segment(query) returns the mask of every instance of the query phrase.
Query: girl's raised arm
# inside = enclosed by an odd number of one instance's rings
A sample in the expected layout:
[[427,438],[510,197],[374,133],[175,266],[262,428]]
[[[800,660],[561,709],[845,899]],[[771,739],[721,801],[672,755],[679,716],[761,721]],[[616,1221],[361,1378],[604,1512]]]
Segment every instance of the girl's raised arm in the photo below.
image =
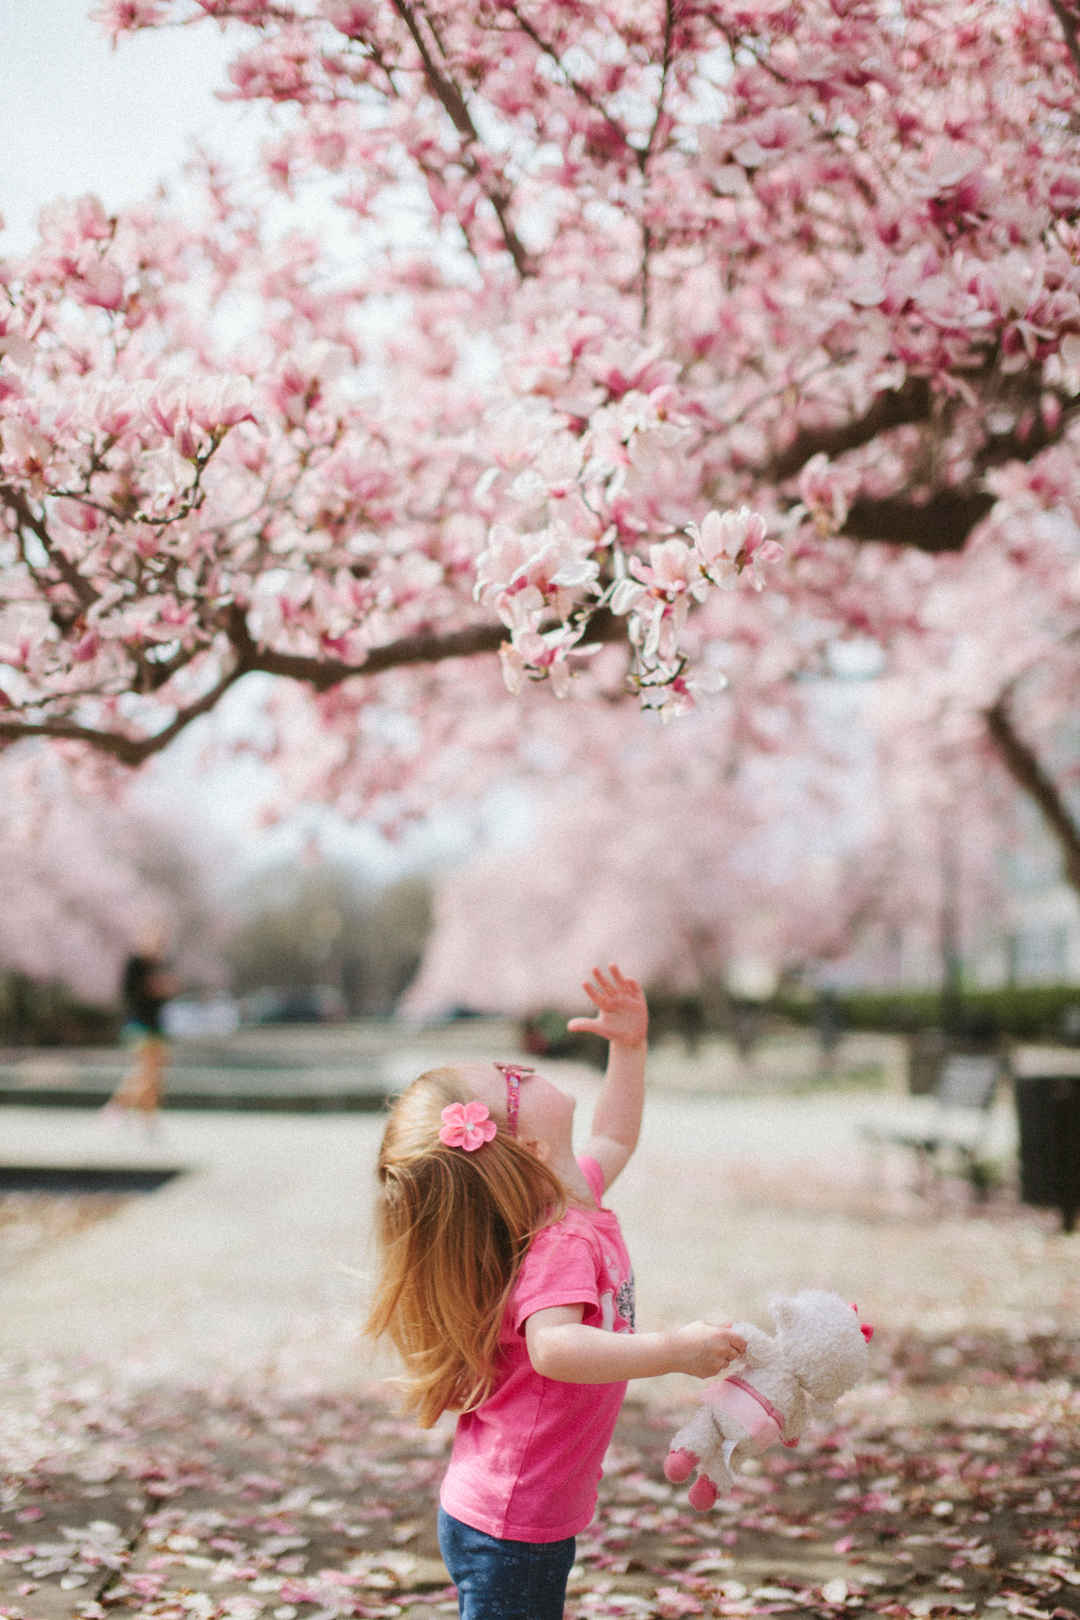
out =
[[605,973],[598,967],[582,988],[596,1009],[594,1016],[570,1019],[567,1029],[597,1034],[609,1041],[609,1055],[603,1088],[594,1112],[591,1135],[584,1152],[599,1163],[607,1188],[623,1169],[637,1145],[643,1110],[648,1024],[648,1008],[640,985],[612,964]]

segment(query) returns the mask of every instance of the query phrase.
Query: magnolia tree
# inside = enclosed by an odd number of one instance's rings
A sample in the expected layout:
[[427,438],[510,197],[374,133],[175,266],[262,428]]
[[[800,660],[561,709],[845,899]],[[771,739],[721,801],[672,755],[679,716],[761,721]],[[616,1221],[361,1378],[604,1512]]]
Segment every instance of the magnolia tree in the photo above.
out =
[[926,740],[940,713],[935,693],[927,696],[928,714],[915,715],[899,680],[847,685],[820,683],[748,738],[700,713],[641,743],[642,722],[632,714],[609,720],[605,747],[599,751],[571,734],[547,741],[547,784],[541,812],[525,837],[484,853],[444,878],[437,891],[433,933],[418,976],[402,1005],[406,1013],[426,1017],[460,1004],[528,1013],[548,1005],[567,1008],[579,1001],[582,966],[612,958],[627,962],[652,987],[681,993],[708,985],[752,988],[756,996],[838,959],[876,972],[878,983],[904,971],[937,974],[944,925],[950,950],[969,949],[1008,916],[998,852],[1008,837],[1012,796],[1001,773],[989,773],[967,740],[940,730],[929,761]]
[[58,980],[92,1002],[111,1003],[118,997],[123,960],[151,935],[160,936],[181,978],[202,985],[218,985],[224,978],[221,950],[221,909],[210,873],[214,857],[223,853],[200,827],[198,843],[179,815],[150,802],[129,803],[120,811],[102,794],[88,792],[87,770],[73,771],[57,753],[28,749],[8,752],[0,761],[0,887],[5,901],[0,911],[0,978],[14,972],[35,980]]
[[524,1014],[549,1005],[568,1009],[581,1000],[581,977],[591,963],[617,959],[630,965],[650,987],[678,992],[740,981],[751,965],[771,973],[829,955],[835,941],[849,942],[853,920],[848,910],[886,893],[877,862],[863,861],[845,896],[837,879],[853,865],[842,847],[830,850],[826,836],[815,854],[795,850],[792,823],[769,819],[781,809],[781,795],[760,793],[753,805],[739,790],[717,790],[715,782],[691,784],[658,777],[651,761],[640,780],[610,777],[606,790],[589,774],[547,797],[537,834],[525,848],[489,852],[443,879],[437,893],[433,933],[422,966],[403,1003],[405,1013],[424,1017],[461,1004]]
[[[184,197],[114,214],[92,197],[46,207],[34,251],[4,265],[0,329],[0,704],[0,738],[72,741],[128,766],[148,759],[254,672],[293,679],[298,697],[274,700],[262,747],[289,753],[293,784],[361,812],[378,798],[429,803],[448,773],[515,740],[532,747],[542,706],[522,688],[543,681],[602,748],[616,696],[677,716],[717,688],[748,737],[845,640],[875,643],[888,670],[934,683],[940,717],[998,755],[1055,826],[1080,883],[1080,840],[1056,753],[1077,652],[1080,351],[1080,158],[1075,133],[1080,14],[1069,0],[745,0],[741,3],[391,0],[108,0],[96,13],[118,42],[137,29],[219,24],[238,42],[226,95],[268,104],[268,133],[258,177],[198,159]],[[296,226],[311,195],[320,205],[315,227]]]

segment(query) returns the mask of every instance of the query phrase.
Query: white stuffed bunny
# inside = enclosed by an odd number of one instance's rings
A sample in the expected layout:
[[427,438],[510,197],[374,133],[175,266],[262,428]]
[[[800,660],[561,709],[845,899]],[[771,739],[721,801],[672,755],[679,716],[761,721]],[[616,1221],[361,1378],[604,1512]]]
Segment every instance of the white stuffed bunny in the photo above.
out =
[[805,1289],[794,1295],[769,1300],[776,1331],[773,1338],[752,1324],[734,1323],[733,1330],[746,1340],[747,1349],[734,1374],[709,1385],[695,1415],[673,1438],[663,1471],[670,1482],[683,1483],[696,1468],[699,1473],[688,1494],[691,1505],[702,1511],[712,1506],[720,1488],[732,1484],[732,1460],[766,1450],[774,1444],[795,1445],[809,1416],[827,1409],[866,1374],[872,1327],[857,1320],[857,1309],[833,1292]]

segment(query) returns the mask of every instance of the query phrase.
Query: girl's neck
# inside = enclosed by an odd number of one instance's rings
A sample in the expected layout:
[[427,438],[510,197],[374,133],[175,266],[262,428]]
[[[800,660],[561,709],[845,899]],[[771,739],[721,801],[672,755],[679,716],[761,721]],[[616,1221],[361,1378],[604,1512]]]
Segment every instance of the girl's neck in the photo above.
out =
[[571,1152],[565,1158],[551,1161],[551,1168],[560,1179],[572,1204],[579,1205],[589,1209],[596,1209],[597,1202],[576,1158]]

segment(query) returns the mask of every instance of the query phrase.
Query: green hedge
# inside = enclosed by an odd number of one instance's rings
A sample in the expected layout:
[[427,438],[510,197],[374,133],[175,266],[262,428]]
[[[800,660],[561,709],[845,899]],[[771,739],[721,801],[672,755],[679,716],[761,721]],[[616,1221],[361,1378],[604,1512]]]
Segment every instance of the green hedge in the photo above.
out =
[[[1080,985],[1014,986],[995,989],[965,989],[956,1000],[949,1025],[960,1036],[1080,1042]],[[829,998],[833,1015],[841,1029],[911,1033],[922,1029],[943,1027],[943,1000],[940,991],[907,991],[898,993],[878,992],[833,993]],[[773,1010],[800,1022],[816,1024],[821,1020],[823,1001],[811,993],[776,999]]]
[[[706,996],[674,996],[661,990],[649,992],[651,1039],[680,1034],[691,1045],[708,1032],[757,1039],[793,1022],[836,1036],[855,1030],[908,1034],[945,1027],[959,1039],[992,1041],[1005,1036],[1017,1040],[1080,1043],[1080,984],[1063,984],[962,991],[946,1022],[941,991],[817,993],[810,989],[779,995],[767,1002],[748,1003],[715,991]],[[594,1037],[570,1034],[566,1029],[567,1013],[548,1008],[523,1021],[522,1042],[535,1054],[577,1058],[602,1065],[604,1045]]]
[[64,984],[34,981],[21,974],[0,974],[0,1042],[13,1046],[113,1045],[119,1036],[121,1017],[116,1008],[89,1004],[81,1000]]

